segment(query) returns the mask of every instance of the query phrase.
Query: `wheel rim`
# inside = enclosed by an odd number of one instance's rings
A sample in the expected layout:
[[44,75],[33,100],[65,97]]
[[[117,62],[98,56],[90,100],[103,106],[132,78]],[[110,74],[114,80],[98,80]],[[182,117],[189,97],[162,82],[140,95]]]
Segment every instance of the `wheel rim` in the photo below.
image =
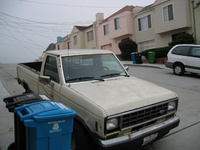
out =
[[176,66],[175,69],[175,73],[177,74],[181,74],[182,72],[182,68],[180,66]]

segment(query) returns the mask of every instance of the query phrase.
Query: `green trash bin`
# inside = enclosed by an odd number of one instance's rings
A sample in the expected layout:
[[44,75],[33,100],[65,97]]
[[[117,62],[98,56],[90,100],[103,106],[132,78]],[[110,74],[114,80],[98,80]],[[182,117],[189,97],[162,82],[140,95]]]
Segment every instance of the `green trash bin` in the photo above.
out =
[[148,52],[148,57],[149,63],[155,63],[155,52]]

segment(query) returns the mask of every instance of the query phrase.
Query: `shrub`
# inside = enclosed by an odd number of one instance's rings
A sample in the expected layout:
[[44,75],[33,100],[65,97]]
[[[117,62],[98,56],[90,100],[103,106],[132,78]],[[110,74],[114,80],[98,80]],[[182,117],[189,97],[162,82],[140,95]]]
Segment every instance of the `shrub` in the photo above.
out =
[[133,52],[137,52],[137,43],[136,43],[131,39],[124,39],[126,40],[122,40],[118,45],[119,48],[121,52],[121,58],[124,60],[130,60],[131,58],[131,53]]
[[148,59],[148,52],[155,52],[155,58],[160,58],[168,56],[167,55],[167,54],[171,48],[172,47],[168,46],[166,47],[156,48],[148,50],[141,52],[142,55],[147,59]]
[[174,40],[167,45],[171,46],[174,46],[178,44],[194,44],[194,39],[192,35],[188,33],[184,33],[186,32],[178,34],[175,38],[175,40]]
[[182,33],[181,33],[176,36],[175,40],[171,42],[167,45],[170,45],[166,47],[156,48],[152,49],[141,52],[142,55],[147,59],[148,59],[148,52],[155,52],[155,58],[159,58],[166,57],[167,55],[167,54],[172,47],[178,44],[192,44],[194,43],[194,39],[192,35],[188,33],[184,33],[186,32]]

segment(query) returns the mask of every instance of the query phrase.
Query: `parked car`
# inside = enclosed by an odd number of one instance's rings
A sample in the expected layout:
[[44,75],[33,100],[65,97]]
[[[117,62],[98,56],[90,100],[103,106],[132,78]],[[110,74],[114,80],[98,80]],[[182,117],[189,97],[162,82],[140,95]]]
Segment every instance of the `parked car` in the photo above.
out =
[[186,72],[189,72],[193,74],[200,74],[200,45],[188,44],[180,44],[182,45],[177,45],[172,48],[171,49],[168,53],[168,60],[165,65],[167,67],[173,69],[174,74],[178,75],[182,75]]

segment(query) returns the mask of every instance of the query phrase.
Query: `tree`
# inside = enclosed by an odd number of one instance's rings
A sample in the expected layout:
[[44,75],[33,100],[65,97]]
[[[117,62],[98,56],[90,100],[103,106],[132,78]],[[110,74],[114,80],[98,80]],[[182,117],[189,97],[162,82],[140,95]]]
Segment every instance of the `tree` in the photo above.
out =
[[136,43],[131,39],[124,39],[126,40],[122,40],[118,45],[119,48],[121,52],[121,58],[125,60],[130,60],[131,58],[131,53],[133,52],[137,52],[137,43]]

